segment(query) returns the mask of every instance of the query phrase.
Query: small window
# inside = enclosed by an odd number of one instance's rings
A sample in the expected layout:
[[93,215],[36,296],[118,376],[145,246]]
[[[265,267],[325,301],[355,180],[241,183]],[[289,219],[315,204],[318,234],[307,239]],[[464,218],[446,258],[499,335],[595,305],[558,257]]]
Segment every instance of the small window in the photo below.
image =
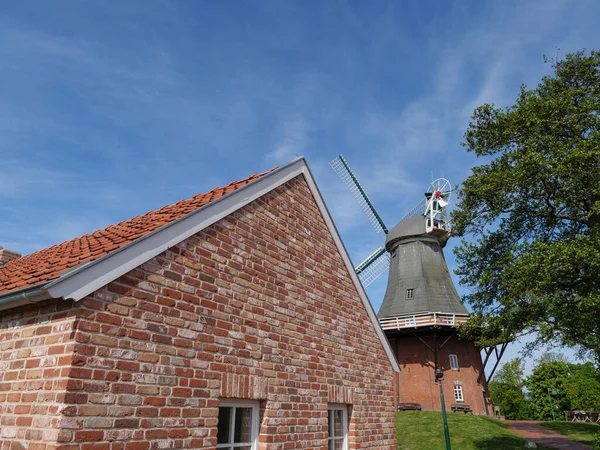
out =
[[221,401],[219,408],[219,413],[217,431],[217,449],[237,450],[257,450],[258,446],[257,442],[259,421],[258,414],[259,409],[258,403],[245,401]]
[[329,405],[328,406],[328,450],[348,450],[348,411],[346,405]]
[[456,354],[450,354],[449,357],[450,364],[450,368],[453,370],[459,370],[459,367],[458,358]]
[[416,320],[414,316],[404,318],[405,326],[416,326]]
[[414,297],[414,289],[412,288],[408,288],[406,292],[406,299],[413,299]]
[[460,382],[455,382],[454,387],[454,393],[455,401],[458,402],[462,402],[464,401],[463,392],[462,386]]
[[443,319],[443,324],[446,325],[454,325],[454,316],[444,316]]

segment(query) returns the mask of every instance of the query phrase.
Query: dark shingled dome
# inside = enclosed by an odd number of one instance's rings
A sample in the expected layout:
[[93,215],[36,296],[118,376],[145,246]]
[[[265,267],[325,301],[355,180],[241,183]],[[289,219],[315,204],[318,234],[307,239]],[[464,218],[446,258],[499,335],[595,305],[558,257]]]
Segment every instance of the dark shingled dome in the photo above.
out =
[[[441,230],[426,233],[424,216],[415,216],[403,220],[388,233],[386,241],[386,248],[391,254],[390,270],[387,289],[383,302],[378,314],[379,318],[391,317],[421,313],[427,313],[468,314],[467,308],[463,305],[451,279],[445,260],[442,248],[445,244],[449,236],[448,232]],[[412,289],[412,298],[407,298],[408,289]]]

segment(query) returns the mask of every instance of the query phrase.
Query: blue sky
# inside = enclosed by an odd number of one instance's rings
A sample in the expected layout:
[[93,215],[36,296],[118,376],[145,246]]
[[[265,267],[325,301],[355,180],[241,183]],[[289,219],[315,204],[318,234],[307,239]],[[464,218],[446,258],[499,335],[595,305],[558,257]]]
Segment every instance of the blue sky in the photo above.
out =
[[[431,179],[443,176],[458,184],[477,162],[458,145],[474,107],[487,101],[503,106],[513,103],[520,83],[532,86],[551,68],[543,62],[543,54],[553,56],[584,48],[598,48],[600,3],[590,0],[410,2],[285,0],[227,1],[55,1],[51,4],[29,1],[6,3],[0,7],[0,156],[0,246],[28,253],[287,162],[299,155],[306,156],[355,264],[382,244],[383,236],[375,234],[352,198],[326,163],[340,153],[345,155],[389,227],[419,200]],[[376,310],[380,306],[386,284],[385,275],[367,290]],[[451,242],[445,251],[451,271],[454,267]]]

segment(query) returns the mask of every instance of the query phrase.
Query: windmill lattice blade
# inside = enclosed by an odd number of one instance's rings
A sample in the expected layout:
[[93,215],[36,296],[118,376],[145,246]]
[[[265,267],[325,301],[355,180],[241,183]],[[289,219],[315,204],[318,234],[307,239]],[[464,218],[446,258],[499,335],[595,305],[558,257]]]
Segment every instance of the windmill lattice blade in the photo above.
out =
[[377,232],[384,231],[386,234],[388,231],[383,222],[375,210],[373,206],[356,177],[347,164],[342,155],[340,155],[333,160],[329,164],[341,180],[347,187],[358,202],[361,208]]
[[[375,281],[380,275],[388,270],[390,263],[390,254],[384,250],[380,255],[367,264],[364,268],[359,274],[359,278],[364,288],[368,287],[371,283]],[[368,260],[372,258],[372,255],[360,265],[358,267],[363,266]]]
[[384,253],[386,253],[384,249],[380,247],[371,254],[361,263],[356,267],[355,268],[356,273],[359,274],[363,271],[380,256]]
[[401,220],[403,220],[407,218],[416,216],[420,215],[424,215],[427,209],[427,199],[424,199],[421,201],[406,214],[403,216]]

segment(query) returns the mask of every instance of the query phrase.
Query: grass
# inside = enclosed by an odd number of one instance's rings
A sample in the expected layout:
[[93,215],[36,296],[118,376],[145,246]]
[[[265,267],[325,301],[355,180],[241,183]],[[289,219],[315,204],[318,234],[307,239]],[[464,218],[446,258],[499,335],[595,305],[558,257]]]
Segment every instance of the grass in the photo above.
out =
[[[525,449],[525,439],[515,434],[506,428],[502,422],[490,418],[459,413],[448,413],[448,422],[453,450],[510,450]],[[406,412],[398,412],[396,418],[398,442],[398,450],[445,450],[445,443],[443,429],[442,414],[437,412],[404,411]],[[539,444],[537,449],[544,449]]]
[[544,422],[542,425],[550,429],[575,441],[587,444],[592,444],[596,433],[600,432],[600,426],[592,423],[570,422],[564,422],[560,421],[558,422]]

